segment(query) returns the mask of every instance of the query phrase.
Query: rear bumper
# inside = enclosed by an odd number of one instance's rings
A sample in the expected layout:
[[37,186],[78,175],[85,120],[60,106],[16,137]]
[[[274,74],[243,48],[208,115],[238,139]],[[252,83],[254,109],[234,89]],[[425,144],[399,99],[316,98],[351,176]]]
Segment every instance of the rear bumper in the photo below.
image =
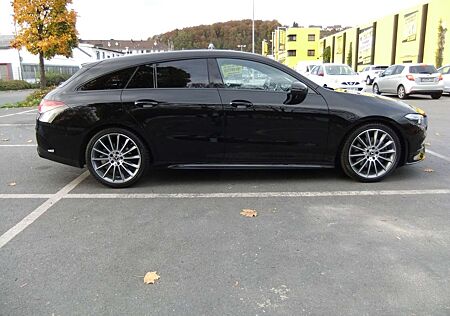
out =
[[78,129],[71,129],[52,124],[36,121],[36,129],[37,151],[40,157],[61,163],[77,167],[83,167],[83,160],[81,155],[82,141],[82,130]]
[[407,94],[426,94],[426,95],[430,94],[443,93],[444,89],[444,85],[413,85],[409,86],[406,86],[405,89]]

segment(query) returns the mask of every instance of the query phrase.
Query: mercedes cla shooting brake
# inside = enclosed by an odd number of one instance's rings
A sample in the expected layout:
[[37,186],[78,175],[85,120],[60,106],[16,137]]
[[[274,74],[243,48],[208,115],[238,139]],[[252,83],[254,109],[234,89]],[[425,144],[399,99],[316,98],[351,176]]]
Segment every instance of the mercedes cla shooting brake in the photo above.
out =
[[328,168],[339,166],[351,178],[364,182],[379,181],[393,172],[397,167],[424,159],[424,143],[427,127],[427,117],[423,111],[396,100],[370,94],[339,92],[324,88],[279,63],[258,55],[230,51],[210,50],[206,51],[182,51],[131,56],[105,60],[89,64],[82,68],[69,80],[48,94],[41,102],[36,125],[38,152],[41,157],[78,167],[86,165],[93,177],[103,184],[112,187],[125,187],[134,183],[152,167],[203,169],[220,168]]

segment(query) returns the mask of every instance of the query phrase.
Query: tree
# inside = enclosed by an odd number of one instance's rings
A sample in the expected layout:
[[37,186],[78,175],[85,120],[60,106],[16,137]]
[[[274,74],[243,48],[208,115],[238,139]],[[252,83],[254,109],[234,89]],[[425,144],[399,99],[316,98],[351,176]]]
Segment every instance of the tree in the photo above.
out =
[[347,56],[347,63],[351,68],[353,64],[353,53],[352,42],[350,42],[349,46],[349,50]]
[[324,51],[323,54],[323,62],[326,63],[330,63],[331,61],[331,47],[329,46],[327,46]]
[[44,62],[44,58],[48,59],[53,57],[58,54],[70,57],[72,53],[72,48],[76,47],[78,43],[76,28],[76,11],[67,9],[67,5],[72,3],[72,0],[13,0],[12,4],[14,13],[14,22],[19,28],[18,32],[11,44],[16,48],[25,47],[31,54],[39,55],[40,85],[43,89],[46,85]]
[[294,21],[293,24],[292,28],[293,27],[294,28],[298,28],[299,26],[299,24],[298,23]]
[[443,22],[440,18],[438,29],[438,44],[436,52],[436,58],[435,63],[436,61],[436,67],[438,68],[442,67],[444,53],[445,43],[445,38],[447,30],[448,29],[443,26]]

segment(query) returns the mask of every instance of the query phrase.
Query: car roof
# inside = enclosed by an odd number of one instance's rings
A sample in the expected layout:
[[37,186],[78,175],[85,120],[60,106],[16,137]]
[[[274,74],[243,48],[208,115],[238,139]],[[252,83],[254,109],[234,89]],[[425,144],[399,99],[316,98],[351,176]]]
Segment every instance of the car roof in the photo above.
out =
[[163,52],[158,52],[134,55],[129,55],[103,60],[101,61],[102,65],[115,65],[120,64],[127,65],[156,62],[162,60],[198,58],[235,58],[243,57],[247,59],[249,58],[254,59],[267,60],[268,58],[263,56],[251,53],[229,50],[216,50],[201,49],[197,50],[183,50]]

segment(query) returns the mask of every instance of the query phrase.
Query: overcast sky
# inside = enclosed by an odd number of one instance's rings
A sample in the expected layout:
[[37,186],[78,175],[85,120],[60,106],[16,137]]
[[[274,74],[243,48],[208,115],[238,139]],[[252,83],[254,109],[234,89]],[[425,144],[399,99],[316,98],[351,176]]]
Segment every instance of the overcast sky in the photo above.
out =
[[[224,0],[220,1],[208,0],[128,0],[124,1],[112,0],[73,0],[73,7],[78,14],[77,27],[80,39],[145,39],[151,36],[178,28],[234,20],[238,20],[252,17],[252,0]],[[267,0],[255,0],[255,19],[271,20],[275,19],[284,24],[290,25],[295,21],[301,25],[333,25],[338,24],[352,26],[359,24],[363,24],[372,20],[424,2],[424,0],[291,0],[278,1]],[[13,30],[11,0],[0,0],[0,34],[12,34]]]

